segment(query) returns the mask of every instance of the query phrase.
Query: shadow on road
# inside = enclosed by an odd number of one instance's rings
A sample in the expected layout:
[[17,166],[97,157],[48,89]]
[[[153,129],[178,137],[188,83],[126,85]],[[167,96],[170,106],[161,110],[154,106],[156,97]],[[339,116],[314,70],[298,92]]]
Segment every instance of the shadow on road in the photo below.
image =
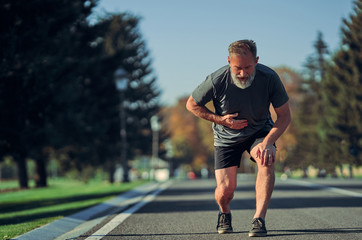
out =
[[[202,236],[206,235],[215,236],[221,236],[215,231],[213,232],[205,232],[199,233],[201,232],[189,233],[162,233],[142,234],[107,234],[107,237],[148,237],[167,236],[195,236],[199,235]],[[249,233],[246,231],[242,231],[244,232],[237,232],[229,233],[226,235],[230,236],[238,234],[245,234]],[[103,235],[91,235],[93,237],[103,237]],[[89,237],[90,235],[82,235],[79,237]],[[71,239],[66,239],[69,240]]]
[[353,234],[362,233],[362,228],[331,228],[329,229],[304,229],[284,230],[269,230],[268,233],[268,237],[276,237],[287,236],[306,235],[327,234]]
[[273,197],[270,203],[269,209],[278,209],[301,208],[313,208],[336,207],[362,207],[362,202],[360,198],[350,197],[303,197],[287,198],[283,198]]
[[[276,237],[297,236],[309,235],[332,234],[355,234],[362,233],[362,228],[333,228],[329,229],[305,229],[275,230],[268,230],[268,237]],[[214,236],[220,236],[216,231],[214,232],[206,232],[184,233],[163,233],[141,234],[108,234],[107,237],[147,237],[160,237],[175,236],[173,237],[180,236],[204,236],[209,235],[211,239],[213,235]],[[249,231],[241,231],[237,232],[234,232],[226,235],[231,236],[241,234],[247,235]],[[91,236],[89,235],[82,235],[78,237],[85,238]],[[94,237],[104,237],[99,235],[92,235]]]
[[[206,187],[201,187],[196,185],[203,180],[199,180],[197,181],[184,181],[185,186],[180,187],[172,189],[170,189],[163,193],[165,195],[171,195],[169,196],[177,195],[194,194],[192,193],[199,194],[203,194],[212,193],[213,195],[216,185],[213,181]],[[277,182],[275,186],[274,191],[295,191],[300,192],[308,191],[312,192],[319,191],[324,188],[322,183],[321,187],[316,186],[312,188],[307,186],[297,185],[281,184]],[[345,183],[341,184],[327,184],[326,186],[330,187],[334,187],[344,189],[351,189],[362,190],[362,184],[351,183],[349,184]],[[255,180],[248,185],[244,185],[243,182],[238,182],[238,187],[237,185],[236,191],[247,192],[254,192],[254,188]],[[207,182],[211,182],[210,180]],[[206,182],[208,181],[203,181]]]
[[[362,207],[362,202],[359,198],[347,197],[336,197],[332,198],[324,197],[320,197],[314,198],[307,197],[303,198],[273,198],[269,206],[269,209],[285,209],[312,208],[337,207]],[[210,200],[184,200],[180,201],[176,200],[172,201],[155,201],[149,204],[149,207],[142,209],[136,213],[159,213],[174,212],[197,211],[213,211],[218,209],[218,208],[214,199],[210,198]],[[231,204],[232,209],[237,210],[251,210],[255,209],[255,199],[249,199],[234,199]]]
[[[187,181],[175,188],[168,189],[160,194],[159,198],[148,204],[151,206],[142,209],[137,213],[177,212],[194,211],[213,211],[219,209],[214,199],[214,185],[206,185],[195,184],[191,181]],[[311,192],[320,191],[320,189],[306,187],[304,186],[276,184],[274,193],[269,206],[269,209],[283,209],[314,208],[337,207],[362,207],[362,203],[361,198],[340,195],[334,196],[312,197],[307,195],[303,196],[295,196],[292,193],[290,197],[280,196],[276,193],[289,191],[291,192],[301,192],[299,191]],[[255,209],[255,191],[253,185],[240,185],[236,188],[236,193],[242,193],[240,194],[236,194],[231,203],[232,210],[251,210]],[[247,197],[240,197],[241,194]]]

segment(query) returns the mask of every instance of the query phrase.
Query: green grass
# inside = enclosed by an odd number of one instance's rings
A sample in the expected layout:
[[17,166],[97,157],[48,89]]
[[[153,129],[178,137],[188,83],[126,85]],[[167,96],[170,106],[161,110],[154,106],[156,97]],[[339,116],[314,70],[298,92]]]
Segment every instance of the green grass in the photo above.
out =
[[5,192],[0,193],[0,239],[9,239],[22,234],[60,218],[90,207],[105,201],[123,192],[131,189],[145,182],[137,182],[117,184],[112,185],[101,181],[91,181],[86,184],[82,182],[62,179],[49,181],[49,187],[45,188],[34,189]]

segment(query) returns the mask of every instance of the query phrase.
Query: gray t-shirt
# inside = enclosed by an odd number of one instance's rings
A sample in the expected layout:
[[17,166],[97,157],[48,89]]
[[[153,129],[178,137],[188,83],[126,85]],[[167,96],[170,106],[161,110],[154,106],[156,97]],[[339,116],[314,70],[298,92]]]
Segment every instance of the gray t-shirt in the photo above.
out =
[[240,130],[236,130],[217,124],[213,123],[214,139],[214,146],[231,146],[245,141],[250,137],[260,131],[270,131],[273,125],[269,110],[270,102],[276,109],[287,102],[289,98],[283,85],[278,75],[270,68],[261,64],[257,64],[255,77],[250,87],[243,89],[239,88],[233,83],[229,65],[223,67],[211,74],[193,91],[192,96],[195,101],[199,106],[203,106],[207,103],[212,100],[215,108],[215,114],[222,115],[238,113],[237,119],[248,119],[248,126]]

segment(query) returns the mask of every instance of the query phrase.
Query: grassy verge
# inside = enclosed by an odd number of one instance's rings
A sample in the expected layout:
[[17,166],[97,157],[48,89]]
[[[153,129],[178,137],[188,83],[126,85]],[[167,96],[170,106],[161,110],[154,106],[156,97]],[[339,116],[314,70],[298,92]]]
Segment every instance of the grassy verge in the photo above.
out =
[[57,180],[49,181],[49,187],[45,188],[6,192],[0,193],[0,239],[10,239],[14,237],[25,233],[31,230],[63,217],[90,207],[105,201],[123,192],[131,189],[145,182],[137,182],[117,184],[112,185],[101,181],[91,181],[85,185],[85,183],[71,180],[59,179]]

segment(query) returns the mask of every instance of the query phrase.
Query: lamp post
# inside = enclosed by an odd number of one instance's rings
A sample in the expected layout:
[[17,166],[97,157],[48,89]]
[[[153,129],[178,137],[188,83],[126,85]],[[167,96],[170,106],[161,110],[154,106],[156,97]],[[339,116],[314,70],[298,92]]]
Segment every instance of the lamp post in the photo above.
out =
[[125,90],[127,89],[128,81],[127,77],[127,73],[124,69],[120,68],[116,70],[115,75],[116,86],[118,90],[120,93],[120,126],[121,148],[121,163],[123,170],[123,182],[129,182],[128,174],[129,168],[127,158],[127,146],[126,119],[126,115],[124,103],[125,97]]
[[152,138],[152,162],[156,163],[155,164],[152,168],[153,172],[151,179],[155,180],[155,175],[156,173],[155,168],[158,167],[158,157],[159,139],[159,131],[161,127],[157,116],[155,115],[151,117],[151,128],[153,133]]
[[174,177],[174,173],[173,168],[174,168],[173,164],[173,160],[174,154],[173,147],[171,142],[170,139],[166,139],[164,142],[166,151],[166,158],[168,159],[169,167],[169,175],[170,177]]

